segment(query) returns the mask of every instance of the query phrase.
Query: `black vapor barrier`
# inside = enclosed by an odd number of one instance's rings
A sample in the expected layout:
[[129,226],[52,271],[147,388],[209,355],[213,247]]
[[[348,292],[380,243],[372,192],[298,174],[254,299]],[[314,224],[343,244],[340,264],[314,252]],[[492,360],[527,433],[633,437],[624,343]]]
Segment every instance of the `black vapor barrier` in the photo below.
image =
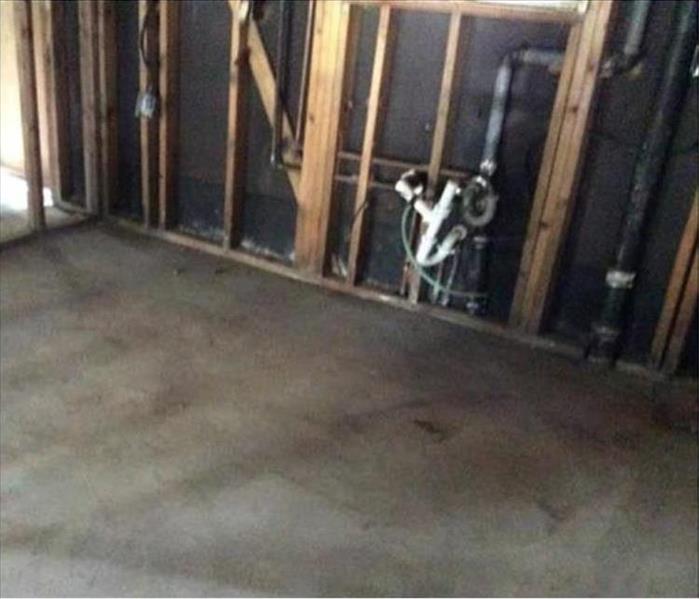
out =
[[[673,21],[674,2],[653,2],[644,42],[642,62],[632,71],[601,82],[597,111],[593,121],[575,212],[562,264],[549,327],[555,335],[584,345],[592,324],[600,312],[604,295],[606,269],[612,263],[625,208],[628,200],[634,164],[642,145],[648,120],[652,114],[655,95],[659,85]],[[622,358],[643,363],[647,359],[679,241],[688,215],[693,195],[699,182],[697,140],[699,136],[696,108],[698,104],[697,80],[693,79],[689,90],[664,172],[663,181],[651,207],[644,235],[644,255],[637,277],[632,299],[628,305]],[[613,50],[623,42],[624,29],[620,26],[614,33],[610,44]],[[632,3],[622,3],[618,22],[623,23]]]
[[68,126],[70,142],[70,169],[68,197],[64,198],[69,202],[85,207],[85,190],[82,121],[82,114],[80,70],[79,35],[78,4],[74,2],[64,2],[63,11],[65,32],[66,66],[66,77],[69,103],[67,113]]
[[175,187],[176,223],[179,228],[195,235],[217,241],[222,238],[228,102],[228,69],[230,54],[230,39],[231,17],[228,3],[224,1],[181,1],[179,5],[180,31],[178,92],[175,98],[178,114],[178,134],[175,141],[176,145]]
[[118,141],[118,185],[113,210],[118,215],[139,220],[142,218],[141,190],[140,141],[140,122],[135,116],[135,109],[139,88],[139,71],[140,67],[139,42],[138,2],[133,2],[115,2],[117,29],[117,119]]
[[[228,77],[231,37],[229,4],[222,0],[180,2],[179,92],[177,97],[178,123],[176,182],[175,187],[177,224],[180,229],[194,235],[216,241],[222,240],[229,82]],[[270,165],[272,131],[253,78],[250,77],[246,107],[247,143],[246,188],[242,227],[242,246],[256,253],[271,255],[288,262],[292,261],[296,214],[295,199],[285,171]],[[297,110],[307,6],[305,2],[292,2],[291,7],[291,40],[289,50],[288,86],[284,93],[287,111],[293,116]],[[271,63],[275,61],[279,3],[266,3],[257,22]]]
[[[523,65],[515,69],[494,184],[500,196],[497,216],[487,230],[490,237],[489,317],[506,321],[511,302],[542,152],[559,77],[543,68]],[[386,109],[377,141],[376,156],[429,163],[449,24],[449,15],[416,11],[397,11],[395,25],[397,29]],[[443,166],[469,172],[476,172],[481,158],[496,74],[502,58],[512,51],[526,46],[563,51],[567,45],[568,27],[558,24],[478,19],[469,20],[462,35],[466,40],[459,62]],[[366,214],[366,255],[360,275],[364,282],[392,292],[398,292],[404,265],[400,223],[405,204],[394,192],[372,188]],[[343,150],[358,153],[361,149],[378,21],[378,9],[366,8],[362,11],[359,47],[355,68],[355,81]],[[346,267],[349,237],[354,215],[355,186],[345,182],[336,184],[334,195],[337,208],[330,244],[335,272],[342,276]],[[400,169],[382,167],[374,170],[376,179],[393,184],[401,174]],[[347,175],[357,174],[357,163],[340,161],[340,174]],[[454,284],[456,290],[463,289],[463,267]],[[440,178],[437,193],[447,179]]]

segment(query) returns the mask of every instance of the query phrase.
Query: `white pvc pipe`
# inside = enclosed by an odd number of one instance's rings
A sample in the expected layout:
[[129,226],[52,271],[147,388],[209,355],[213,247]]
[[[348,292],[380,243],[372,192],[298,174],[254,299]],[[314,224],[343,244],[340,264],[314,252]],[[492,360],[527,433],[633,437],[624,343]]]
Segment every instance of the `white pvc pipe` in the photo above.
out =
[[430,256],[425,257],[423,260],[417,259],[418,264],[424,267],[430,267],[439,264],[449,256],[453,250],[456,244],[466,238],[467,234],[467,229],[462,225],[456,225],[449,233],[444,240],[438,247],[436,251]]
[[433,265],[439,263],[427,258],[433,250],[436,241],[436,237],[442,225],[451,212],[452,204],[454,199],[460,190],[458,185],[454,180],[449,180],[446,184],[438,203],[424,215],[422,211],[425,207],[418,208],[416,203],[416,208],[427,223],[427,228],[421,239],[416,256],[417,262],[422,265]]

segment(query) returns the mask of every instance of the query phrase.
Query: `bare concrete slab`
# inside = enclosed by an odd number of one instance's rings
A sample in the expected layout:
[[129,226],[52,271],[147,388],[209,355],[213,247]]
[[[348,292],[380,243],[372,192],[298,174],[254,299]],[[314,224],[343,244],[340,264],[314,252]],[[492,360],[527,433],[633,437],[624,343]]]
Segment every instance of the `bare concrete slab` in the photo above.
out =
[[0,252],[0,351],[1,581],[3,595],[695,595],[697,591],[697,443],[695,435],[663,426],[653,418],[654,385],[417,315],[340,295],[154,241],[97,227],[63,232]]

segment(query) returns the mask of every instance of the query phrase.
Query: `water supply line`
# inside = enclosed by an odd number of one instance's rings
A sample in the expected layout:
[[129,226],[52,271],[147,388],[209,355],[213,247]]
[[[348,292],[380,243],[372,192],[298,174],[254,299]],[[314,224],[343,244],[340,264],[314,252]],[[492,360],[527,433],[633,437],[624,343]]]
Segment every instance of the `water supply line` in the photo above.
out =
[[634,286],[641,257],[644,228],[648,217],[651,201],[659,186],[673,136],[677,126],[689,85],[693,56],[697,40],[697,3],[692,0],[678,3],[675,10],[675,25],[668,51],[662,79],[656,98],[654,112],[647,128],[644,142],[634,168],[628,204],[622,225],[614,260],[606,275],[606,288],[602,310],[598,320],[593,326],[591,340],[585,351],[594,360],[611,365],[618,355],[627,302]]
[[471,238],[467,248],[466,271],[466,288],[474,294],[474,299],[467,301],[466,310],[470,315],[483,315],[487,312],[488,256],[490,249],[490,240],[484,228],[494,219],[498,197],[493,187],[491,180],[498,166],[498,154],[507,113],[508,102],[516,66],[525,65],[543,67],[552,72],[559,72],[563,62],[563,53],[557,50],[536,48],[520,48],[505,55],[501,61],[494,84],[493,95],[478,174],[467,183],[463,192],[464,202],[464,220],[478,233]]
[[553,72],[560,71],[563,59],[563,53],[557,50],[530,48],[522,48],[506,54],[500,64],[496,78],[488,123],[486,131],[484,147],[479,168],[481,175],[491,178],[497,168],[497,153],[500,145],[515,66],[526,65],[545,67]]

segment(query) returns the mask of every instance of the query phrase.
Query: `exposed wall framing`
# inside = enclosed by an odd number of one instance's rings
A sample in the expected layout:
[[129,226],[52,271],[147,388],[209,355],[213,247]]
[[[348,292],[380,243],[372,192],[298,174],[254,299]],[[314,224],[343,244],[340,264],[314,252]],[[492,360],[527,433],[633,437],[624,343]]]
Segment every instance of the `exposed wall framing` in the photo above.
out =
[[[292,147],[285,156],[286,171],[298,203],[295,249],[295,266],[322,276],[328,261],[328,232],[333,209],[332,199],[337,159],[359,160],[355,202],[356,218],[351,235],[347,285],[358,284],[363,246],[363,216],[370,187],[377,185],[371,178],[372,166],[383,160],[374,153],[390,73],[391,13],[394,9],[448,11],[451,15],[430,163],[422,166],[427,173],[432,194],[439,174],[450,174],[442,163],[465,23],[471,17],[529,20],[572,24],[535,198],[510,323],[530,332],[537,332],[541,325],[572,210],[576,182],[595,94],[597,74],[612,14],[612,0],[600,0],[590,4],[584,16],[576,11],[472,2],[438,0],[428,3],[386,0],[346,0],[316,3],[312,35],[312,60],[309,75],[303,163],[295,164]],[[224,247],[233,248],[239,242],[245,138],[242,115],[247,73],[258,88],[267,119],[272,122],[276,80],[256,22],[239,18],[246,7],[244,0],[230,0],[232,36],[230,66],[228,133],[224,206]],[[362,4],[380,6],[380,21],[363,147],[360,156],[338,155],[344,109],[342,103],[350,83],[357,36],[357,12]],[[160,200],[161,224],[169,227],[170,184],[173,145],[167,138],[176,120],[168,109],[175,72],[176,37],[170,17],[176,12],[169,2],[162,2],[160,18],[160,81],[162,101],[160,125]],[[146,223],[152,222],[153,168],[151,158],[155,136],[148,122],[142,122],[144,215]],[[410,300],[419,301],[419,278],[406,277],[410,282]],[[287,114],[283,117],[283,135],[288,139],[295,137]],[[143,20],[149,0],[139,0]],[[142,64],[142,89],[146,85],[145,68]],[[146,49],[154,44],[146,38]]]
[[688,219],[680,241],[670,277],[660,318],[657,325],[651,348],[651,363],[653,367],[672,373],[677,370],[692,321],[697,309],[697,300],[699,271],[698,256],[699,249],[697,245],[699,230],[699,190],[695,195]]
[[81,94],[83,137],[83,147],[85,178],[85,206],[89,213],[100,214],[100,203],[101,191],[100,187],[101,155],[102,150],[100,126],[99,73],[99,52],[98,35],[97,2],[80,2],[78,6],[80,41]]
[[246,143],[247,143],[245,114],[249,68],[247,60],[248,28],[248,20],[243,18],[241,0],[231,0],[229,4],[231,9],[231,48],[229,72],[229,95],[227,145],[224,202],[224,248],[231,248],[239,244],[242,231],[241,220],[244,198]]
[[[159,125],[158,120],[141,118],[140,126],[141,176],[141,198],[144,226],[149,227],[158,224],[158,203],[159,199],[157,191],[158,159],[159,148],[158,143]],[[159,42],[157,22],[159,18],[156,9],[154,0],[139,0],[139,32],[143,29],[145,21],[151,11],[150,16],[155,22],[144,30],[143,43],[142,49],[145,53],[145,59],[153,65],[158,59]],[[157,93],[159,84],[157,70],[149,66],[144,60],[144,55],[140,59],[139,79],[141,93],[150,88]]]
[[[535,334],[541,331],[556,275],[559,257],[567,234],[597,86],[597,75],[614,11],[612,0],[590,2],[586,12],[453,0],[422,2],[383,0],[342,0],[334,2],[315,2],[311,32],[312,58],[306,78],[308,87],[304,121],[303,160],[292,144],[287,144],[284,157],[285,169],[297,203],[294,268],[279,266],[283,274],[311,281],[339,290],[388,301],[383,293],[360,285],[363,246],[364,210],[372,187],[386,187],[372,178],[373,167],[415,168],[428,174],[428,193],[433,195],[439,176],[464,177],[468,174],[443,165],[453,98],[466,31],[471,18],[510,19],[570,24],[570,31],[538,177],[509,324],[521,335]],[[391,75],[392,15],[397,9],[448,12],[450,21],[429,163],[425,164],[377,156],[375,150],[381,131],[381,118]],[[235,246],[240,243],[246,148],[245,102],[251,85],[257,86],[267,120],[272,123],[276,81],[257,23],[241,17],[247,8],[245,0],[229,0],[231,11],[231,47],[229,68],[228,119],[224,201],[223,246],[215,251],[237,260],[272,267],[266,259],[249,257]],[[150,80],[162,98],[158,130],[147,120],[141,121],[142,180],[145,224],[170,228],[173,222],[172,185],[177,119],[171,97],[177,93],[177,3],[161,0],[157,27],[147,28],[145,48],[149,54],[159,48],[157,81]],[[347,110],[345,102],[352,88],[359,27],[357,14],[366,6],[379,6],[379,28],[361,153],[342,151],[341,139]],[[339,281],[327,275],[329,231],[334,210],[333,193],[335,180],[346,180],[356,185],[354,204],[356,219],[351,232],[347,280]],[[691,260],[684,260],[682,288],[666,301],[674,305],[662,322],[661,358],[654,349],[654,366],[671,364],[675,339],[693,313],[687,306],[696,281],[691,278]],[[418,278],[405,276],[409,297],[391,297],[390,304],[415,306],[421,296]],[[214,245],[199,241],[195,243],[182,234],[169,231],[164,238],[200,249]],[[357,162],[358,175],[337,175],[338,160]],[[283,136],[290,140],[296,139],[288,114],[283,114]],[[479,320],[456,312],[453,317],[473,327]],[[145,90],[148,80],[146,65],[141,64],[141,89]],[[139,0],[141,24],[151,0]],[[101,68],[108,55],[100,54],[100,74],[104,79],[109,73]],[[88,32],[81,27],[81,37],[88,51]],[[83,86],[90,72],[89,65],[83,67]],[[104,121],[95,136],[108,134]],[[103,156],[105,179],[112,178]],[[101,44],[109,36],[100,30]]]
[[313,46],[308,96],[304,146],[295,240],[295,263],[298,268],[322,275],[326,265],[329,228],[331,217],[331,201],[342,118],[342,100],[344,96],[344,86],[349,80],[347,72],[353,60],[352,50],[356,45],[357,21],[347,2],[319,2],[315,10]]
[[48,119],[48,128],[49,158],[51,173],[52,192],[55,202],[67,201],[70,188],[70,150],[69,143],[66,69],[66,59],[65,38],[63,34],[64,22],[64,3],[46,0],[40,3],[35,3],[34,7],[40,11],[45,38],[46,50],[43,57],[46,82],[46,96]]
[[350,235],[350,241],[347,282],[352,285],[357,283],[364,247],[364,217],[369,197],[369,186],[375,150],[381,126],[381,118],[384,113],[390,72],[391,54],[394,45],[395,27],[393,23],[391,6],[386,5],[381,7],[380,11],[371,84],[368,101],[368,107],[355,197],[353,225]]
[[[461,13],[455,12],[451,14],[445,52],[445,58],[440,91],[437,108],[437,113],[430,157],[427,173],[427,187],[426,194],[429,201],[434,200],[438,180],[442,164],[447,140],[448,126],[452,111],[452,100],[458,74],[458,68],[461,48],[463,43],[462,34],[464,19]],[[406,261],[404,269],[404,284],[408,283],[408,296],[411,302],[416,303],[420,297],[422,280],[418,273],[411,267],[410,263]],[[416,213],[416,217],[413,223],[411,244],[415,244],[415,237],[418,227],[422,228]]]
[[571,31],[562,73],[532,209],[510,319],[511,324],[531,333],[538,333],[542,327],[545,311],[549,304],[558,265],[574,206],[576,187],[582,163],[594,102],[599,70],[612,16],[613,4],[612,0],[598,0],[591,4],[582,23],[574,26]]
[[158,86],[160,99],[158,128],[158,211],[159,225],[162,230],[171,227],[174,221],[174,170],[176,166],[177,113],[178,57],[179,35],[179,2],[162,2],[160,8],[159,31],[159,52],[158,56],[159,82]]

